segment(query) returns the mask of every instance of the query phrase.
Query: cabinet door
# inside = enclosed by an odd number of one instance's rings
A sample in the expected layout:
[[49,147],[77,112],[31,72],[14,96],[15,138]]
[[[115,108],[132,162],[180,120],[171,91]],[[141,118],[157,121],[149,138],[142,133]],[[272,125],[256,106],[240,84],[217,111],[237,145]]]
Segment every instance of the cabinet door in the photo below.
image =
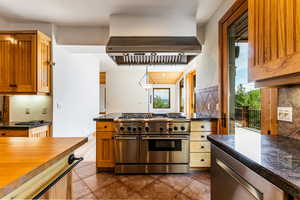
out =
[[36,35],[34,34],[15,34],[15,38],[14,61],[14,84],[16,84],[16,87],[15,91],[18,92],[31,93],[36,92],[37,88],[36,87],[36,76],[37,72],[36,67]]
[[6,93],[12,92],[14,88],[9,86],[12,84],[12,77],[13,73],[12,68],[14,59],[13,56],[13,52],[14,42],[13,35],[7,34],[0,34],[0,93]]
[[50,91],[51,85],[51,42],[50,38],[41,33],[38,33],[38,47],[37,45],[38,51],[37,49],[38,55],[38,63],[37,65],[38,75],[37,79],[38,83],[38,92],[47,93],[51,92]]
[[257,81],[296,73],[300,73],[300,4],[298,0],[249,0],[249,49],[250,79]]
[[113,133],[103,132],[97,132],[96,139],[96,157],[97,167],[114,167],[115,163],[114,158],[114,146]]

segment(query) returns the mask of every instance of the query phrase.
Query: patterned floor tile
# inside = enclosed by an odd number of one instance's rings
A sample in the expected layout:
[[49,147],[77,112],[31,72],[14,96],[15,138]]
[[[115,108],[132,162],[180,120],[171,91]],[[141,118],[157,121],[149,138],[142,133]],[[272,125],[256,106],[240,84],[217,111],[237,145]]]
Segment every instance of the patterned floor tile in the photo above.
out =
[[88,166],[79,167],[81,168],[76,168],[74,169],[78,176],[82,179],[83,179],[90,176],[95,175],[97,173],[96,170],[96,166],[94,165],[86,165]]
[[151,184],[141,190],[140,193],[144,199],[163,200],[172,200],[178,194],[174,189],[167,185],[157,180]]
[[107,173],[99,173],[94,175],[93,175],[83,179],[82,181],[84,181],[92,191],[94,191],[102,187],[104,187],[117,181],[118,180],[114,175]]
[[72,195],[74,199],[77,199],[81,197],[91,193],[90,189],[87,187],[85,183],[81,181],[78,181],[72,184]]
[[74,170],[72,172],[72,181],[73,183],[79,181],[80,179],[80,178]]
[[130,188],[125,186],[119,181],[118,181],[111,184],[94,191],[94,193],[98,200],[99,199],[129,199],[134,193]]
[[208,172],[198,172],[200,173],[196,173],[192,175],[192,178],[198,181],[207,185],[210,185],[210,179],[211,181],[210,173]]
[[96,200],[97,198],[91,193],[89,193],[87,194],[77,198],[74,199],[78,200]]
[[155,179],[154,178],[150,176],[135,175],[133,176],[117,176],[117,177],[120,181],[131,189],[135,191],[140,191],[141,189],[155,181]]
[[162,182],[170,186],[176,190],[177,192],[181,191],[190,184],[193,180],[191,177],[184,175],[164,175],[166,176],[162,176],[158,179]]
[[209,186],[202,183],[198,181],[194,180],[190,185],[185,188],[182,192],[184,194],[190,198],[196,200],[210,200],[210,188]]

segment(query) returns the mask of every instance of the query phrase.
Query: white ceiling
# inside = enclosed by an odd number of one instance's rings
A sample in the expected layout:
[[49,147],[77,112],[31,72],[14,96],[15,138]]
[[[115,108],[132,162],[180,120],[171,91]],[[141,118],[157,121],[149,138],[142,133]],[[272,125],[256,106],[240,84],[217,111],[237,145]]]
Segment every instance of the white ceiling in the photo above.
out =
[[168,15],[177,16],[190,16],[195,17],[198,23],[205,23],[217,9],[223,0],[0,0],[0,12],[1,16],[19,22],[30,21],[52,23],[60,25],[85,26],[108,26],[109,22],[109,16],[113,14],[144,15],[149,16],[164,16]]

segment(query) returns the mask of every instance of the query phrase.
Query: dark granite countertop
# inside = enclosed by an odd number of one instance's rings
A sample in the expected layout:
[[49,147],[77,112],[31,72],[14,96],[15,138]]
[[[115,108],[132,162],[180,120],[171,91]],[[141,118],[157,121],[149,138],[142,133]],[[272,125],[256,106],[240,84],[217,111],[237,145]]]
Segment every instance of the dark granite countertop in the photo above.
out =
[[255,172],[286,192],[295,197],[300,197],[300,140],[293,139],[281,136],[275,136],[261,135],[253,133],[254,134],[220,135],[209,135],[208,140],[221,149],[229,154]]
[[40,127],[48,125],[50,125],[53,123],[51,122],[44,121],[44,122],[37,124],[31,124],[23,125],[19,125],[15,124],[18,122],[12,122],[6,123],[0,122],[0,129],[28,129]]
[[214,117],[193,117],[192,116],[191,121],[211,121],[218,120],[218,118]]
[[108,114],[104,114],[94,118],[93,120],[96,121],[113,121],[122,115],[121,113],[112,113]]

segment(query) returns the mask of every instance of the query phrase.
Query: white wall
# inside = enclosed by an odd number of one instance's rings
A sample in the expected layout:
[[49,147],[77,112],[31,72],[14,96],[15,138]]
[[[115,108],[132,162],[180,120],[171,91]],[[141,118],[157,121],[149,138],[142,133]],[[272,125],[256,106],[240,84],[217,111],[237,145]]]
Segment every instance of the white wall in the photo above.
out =
[[106,107],[105,103],[107,102],[105,102],[106,96],[106,86],[105,84],[101,84],[100,87],[100,112],[106,112]]
[[197,88],[205,88],[217,85],[218,83],[218,75],[219,61],[218,28],[218,23],[219,21],[225,13],[236,0],[223,0],[223,2],[219,8],[206,25],[205,30],[205,41],[203,47],[202,53],[190,64],[192,66],[198,70],[197,77]]
[[91,135],[95,130],[95,123],[93,119],[99,112],[99,66],[99,56],[88,54],[71,54],[65,47],[54,45],[54,60],[56,63],[53,73],[53,86],[54,90],[53,95],[53,135],[56,137],[79,137]]
[[140,16],[118,15],[112,15],[110,18],[110,36],[197,36],[197,28],[195,19],[193,17],[183,16],[177,17],[179,16]]
[[[17,96],[10,96],[10,121],[16,122],[17,121],[22,121],[41,120],[52,121],[52,97],[50,96],[36,95],[19,95]],[[26,109],[28,109],[29,113],[30,114],[26,114]]]
[[139,85],[139,82],[142,78],[146,72],[143,66],[129,68],[127,67],[120,67],[116,70],[111,70],[106,72],[106,76],[107,112],[110,113],[135,112],[155,112],[159,113],[172,112],[178,112],[178,99],[177,101],[178,90],[175,84],[171,85],[159,84],[153,85],[153,87],[160,88],[171,88],[171,109],[153,109],[153,107],[149,100],[153,92],[153,89],[146,90]]
[[108,113],[134,112],[148,112],[148,93],[144,88],[140,87],[138,83],[145,73],[145,70],[134,67],[131,69],[122,69],[122,67],[119,67],[118,70],[107,71],[106,74],[107,110]]
[[[179,91],[176,84],[156,84],[152,86],[154,87],[152,88],[170,88],[170,102],[171,104],[170,109],[154,109],[153,106],[153,100],[151,102],[150,107],[150,112],[157,113],[166,113],[175,112],[179,112],[178,103],[178,98],[177,98],[179,95]],[[153,89],[150,89],[149,92],[149,98],[153,98]]]
[[63,26],[57,26],[56,29],[56,40],[57,44],[64,45],[105,45],[108,39],[109,35],[109,27],[89,27],[87,26],[83,27]]

